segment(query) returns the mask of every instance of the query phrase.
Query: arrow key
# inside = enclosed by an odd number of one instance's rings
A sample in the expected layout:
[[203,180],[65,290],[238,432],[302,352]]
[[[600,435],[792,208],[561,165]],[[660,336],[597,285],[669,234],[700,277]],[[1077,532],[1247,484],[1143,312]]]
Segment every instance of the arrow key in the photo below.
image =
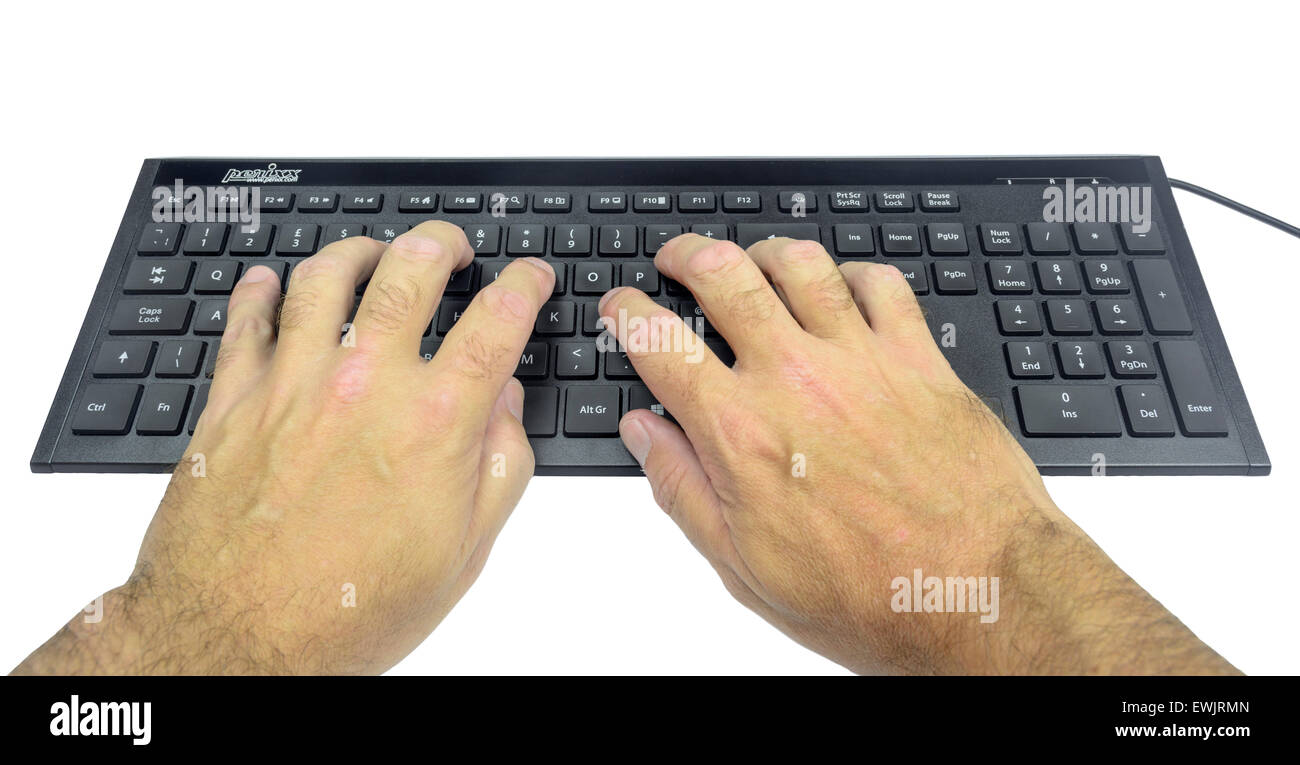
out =
[[1000,300],[996,302],[998,319],[1001,331],[1005,335],[1042,335],[1042,326],[1036,302],[1031,300]]
[[1061,376],[1067,378],[1101,378],[1105,376],[1105,366],[1099,346],[1096,342],[1082,341],[1078,342],[1056,342],[1056,348]]
[[1140,334],[1143,328],[1135,303],[1131,300],[1097,300],[1095,305],[1100,331],[1104,334]]
[[109,341],[102,344],[92,372],[93,376],[99,378],[124,377],[143,377],[148,373],[155,346],[153,341]]

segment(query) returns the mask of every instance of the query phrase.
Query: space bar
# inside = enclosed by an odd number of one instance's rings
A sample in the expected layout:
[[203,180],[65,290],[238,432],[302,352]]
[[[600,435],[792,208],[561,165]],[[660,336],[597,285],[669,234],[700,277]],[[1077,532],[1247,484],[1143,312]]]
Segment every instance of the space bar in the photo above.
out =
[[740,247],[747,248],[756,242],[765,239],[780,237],[820,241],[820,227],[816,224],[737,224],[737,240]]

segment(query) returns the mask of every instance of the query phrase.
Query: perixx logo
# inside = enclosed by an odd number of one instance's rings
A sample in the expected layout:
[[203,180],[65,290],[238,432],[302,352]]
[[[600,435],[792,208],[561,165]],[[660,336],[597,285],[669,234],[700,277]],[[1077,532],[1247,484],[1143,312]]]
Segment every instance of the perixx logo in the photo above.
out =
[[50,725],[51,736],[133,736],[133,745],[148,745],[151,740],[151,702],[81,702],[75,693],[68,702],[55,702],[49,710],[53,716]]
[[240,183],[297,183],[302,169],[279,169],[276,163],[269,163],[266,168],[241,169],[228,169],[221,183],[235,182]]

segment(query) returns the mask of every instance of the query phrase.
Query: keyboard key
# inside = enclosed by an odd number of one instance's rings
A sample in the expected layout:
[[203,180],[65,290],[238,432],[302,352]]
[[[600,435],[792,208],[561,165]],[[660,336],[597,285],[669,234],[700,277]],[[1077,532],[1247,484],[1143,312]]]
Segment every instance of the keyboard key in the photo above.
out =
[[1124,248],[1128,253],[1135,255],[1160,254],[1164,253],[1165,249],[1160,232],[1153,224],[1148,223],[1148,230],[1140,233],[1135,231],[1136,224],[1128,223],[1119,226]]
[[837,224],[832,227],[836,251],[839,255],[854,256],[874,256],[875,248],[872,226],[865,224]]
[[977,288],[976,281],[971,266],[961,261],[942,262],[933,263],[935,291],[941,294],[977,294]]
[[969,254],[964,224],[959,223],[933,223],[926,226],[928,243],[931,253],[935,255],[964,255]]
[[1149,331],[1155,334],[1190,334],[1193,330],[1189,315],[1170,263],[1164,259],[1143,259],[1131,261],[1131,266],[1138,288],[1138,293],[1145,311]]
[[1028,264],[1022,260],[1006,259],[996,259],[987,262],[987,267],[991,291],[997,294],[1022,293],[1032,293],[1033,285],[1030,279]]
[[652,263],[644,262],[632,262],[621,264],[620,271],[619,285],[638,288],[650,296],[659,293],[659,273]]
[[201,367],[206,347],[205,342],[190,340],[178,340],[163,343],[158,355],[155,372],[158,377],[170,377],[189,378],[197,376]]
[[627,410],[642,409],[648,410],[657,415],[671,418],[671,416],[645,385],[631,385],[628,394]]
[[1155,376],[1155,365],[1147,342],[1134,340],[1132,341],[1107,341],[1106,348],[1112,373],[1115,377],[1128,378],[1150,378]]
[[880,228],[882,247],[886,254],[897,255],[918,255],[923,251],[918,226],[910,224],[882,224]]
[[507,214],[523,212],[527,209],[527,195],[519,192],[509,192],[497,191],[488,195],[488,209],[494,217],[501,217]]
[[1074,223],[1073,227],[1075,240],[1079,251],[1084,254],[1114,254],[1118,251],[1113,228],[1109,223]]
[[324,246],[347,238],[365,235],[365,226],[360,224],[333,224],[326,227],[322,244]]
[[919,196],[921,209],[926,212],[955,212],[960,210],[959,197],[954,191],[923,191]]
[[527,435],[531,437],[546,437],[555,436],[557,429],[556,424],[558,408],[558,389],[553,386],[524,386],[523,424]]
[[554,254],[558,256],[583,256],[591,254],[591,226],[583,224],[565,224],[555,226],[553,249]]
[[981,246],[986,254],[1020,254],[1023,250],[1017,227],[1011,224],[983,223],[978,226],[981,240]]
[[483,205],[483,198],[480,193],[472,192],[450,192],[446,194],[443,206],[444,212],[479,212]]
[[535,327],[536,333],[542,335],[573,335],[575,330],[575,304],[567,301],[552,301],[544,304],[539,312]]
[[1053,335],[1085,335],[1092,334],[1092,322],[1085,302],[1080,300],[1064,300],[1057,299],[1046,301],[1048,324]]
[[192,392],[191,386],[186,384],[154,384],[147,387],[140,405],[136,428],[137,433],[144,435],[174,435],[179,434],[184,421],[184,417]]
[[193,434],[197,423],[206,405],[210,389],[210,384],[204,384],[199,387],[191,404],[190,411],[190,415],[187,428],[189,434]]
[[338,194],[331,192],[317,192],[319,193],[304,194],[299,198],[298,212],[329,213],[334,212],[338,203]]
[[1122,427],[1114,391],[1108,386],[1021,385],[1015,388],[1023,430],[1028,436],[1120,436]]
[[1142,324],[1138,314],[1136,304],[1131,300],[1097,300],[1095,304],[1099,328],[1102,333],[1110,335],[1119,334],[1140,334],[1142,330]]
[[736,226],[737,243],[740,247],[746,249],[762,239],[772,239],[780,237],[802,240],[820,241],[820,227],[816,224],[807,223],[789,224],[751,224],[741,223]]
[[93,383],[85,386],[74,411],[72,422],[72,433],[83,435],[124,435],[130,427],[142,389],[139,384],[105,383]]
[[453,273],[449,277],[448,282],[444,290],[444,294],[449,295],[469,295],[473,290],[474,278],[476,267],[472,262],[469,266]]
[[723,241],[730,239],[728,225],[724,223],[699,223],[697,224],[692,224],[690,228],[691,233],[708,238]]
[[633,204],[633,210],[638,213],[659,212],[669,212],[672,208],[671,196],[665,192],[643,192],[635,194]]
[[724,192],[722,202],[723,212],[736,213],[756,213],[761,211],[761,196],[756,192],[737,191],[739,192]]
[[1079,272],[1073,261],[1067,260],[1045,260],[1034,263],[1040,291],[1050,294],[1080,294],[1082,287]]
[[123,377],[121,378],[140,377],[147,375],[150,368],[155,346],[153,341],[106,341],[100,347],[92,373],[94,377],[105,378]]
[[829,196],[831,212],[867,212],[869,207],[868,196],[866,192],[859,190],[841,190],[831,192]]
[[574,283],[573,290],[575,294],[596,295],[601,295],[613,288],[613,264],[608,262],[583,262],[575,264],[574,270]]
[[1163,340],[1156,343],[1156,347],[1162,369],[1176,407],[1176,412],[1184,434],[1188,436],[1227,436],[1227,421],[1221,400],[1212,381],[1201,350],[1195,342]]
[[556,345],[556,376],[560,378],[595,378],[597,367],[597,351],[595,343],[560,343]]
[[599,312],[599,307],[597,303],[585,303],[582,307],[582,326],[581,330],[584,335],[591,336],[599,336],[604,330],[604,324]]
[[1005,343],[1005,348],[1009,371],[1013,378],[1051,378],[1053,374],[1052,364],[1046,343],[1040,342]]
[[183,294],[188,289],[194,266],[193,262],[164,261],[149,259],[137,259],[130,265],[122,290],[127,294]]
[[1088,260],[1083,263],[1084,274],[1088,285],[1089,292],[1096,294],[1119,293],[1125,293],[1129,292],[1128,278],[1120,261],[1112,259],[1099,259],[1097,260]]
[[441,346],[441,342],[432,338],[425,338],[421,340],[419,352],[420,357],[426,361],[432,360]]
[[911,193],[906,191],[883,191],[875,193],[875,207],[878,212],[910,212],[914,210],[914,205]]
[[500,226],[495,224],[466,225],[464,229],[468,240],[476,256],[483,255],[495,255],[499,252]]
[[280,213],[289,212],[292,208],[295,195],[291,192],[277,191],[269,191],[263,190],[260,195],[259,206],[260,213]]
[[627,196],[620,192],[590,193],[588,200],[588,211],[595,213],[622,213],[627,211]]
[[573,197],[567,192],[539,192],[534,195],[532,208],[534,212],[549,213],[566,213],[570,211]]
[[186,331],[193,306],[193,302],[189,299],[160,297],[158,298],[129,299],[119,301],[115,309],[110,325],[110,334],[180,335]]
[[409,191],[399,195],[398,210],[402,213],[428,213],[436,211],[438,203],[438,193],[431,191]]
[[189,226],[185,236],[182,251],[188,255],[219,255],[224,248],[229,226],[223,223],[217,224],[195,223]]
[[645,254],[654,255],[669,241],[683,233],[682,227],[673,225],[647,225],[645,229]]
[[1133,436],[1175,436],[1175,427],[1171,410],[1163,390],[1158,385],[1120,385],[1119,391],[1129,431]]
[[695,191],[693,192],[682,192],[678,194],[678,211],[697,213],[697,212],[710,213],[715,212],[717,207],[715,193],[710,191]]
[[915,295],[927,294],[929,290],[927,273],[923,265],[916,261],[892,261],[888,263],[898,269],[911,286]]
[[785,191],[778,194],[778,207],[781,212],[794,214],[811,213],[817,211],[817,196],[811,192],[799,191]]
[[315,253],[319,227],[315,224],[294,224],[283,226],[277,241],[276,248],[277,253],[283,255],[305,256]]
[[545,226],[534,224],[515,224],[508,227],[506,250],[506,255],[526,255],[539,256],[545,254],[546,232]]
[[201,302],[195,314],[193,329],[195,334],[208,335],[220,335],[224,332],[226,325],[228,300],[222,299],[220,300],[206,300]]
[[620,389],[616,386],[569,386],[566,392],[565,421],[564,429],[567,436],[610,436],[617,435],[617,427],[620,416]]
[[137,252],[142,255],[171,255],[175,253],[182,229],[181,224],[177,223],[151,223],[145,227],[137,247]]
[[437,332],[438,336],[445,336],[463,315],[469,304],[467,300],[454,300],[444,299],[438,309]]
[[599,254],[603,256],[635,256],[637,252],[637,227],[633,225],[618,225],[616,226],[601,226],[599,230]]
[[1042,326],[1036,301],[1030,300],[1000,300],[995,302],[1000,331],[1005,335],[1037,335],[1042,334]]
[[377,213],[383,208],[383,194],[366,192],[349,194],[343,200],[342,208],[344,213]]
[[637,373],[626,353],[617,351],[609,351],[601,354],[605,360],[605,378],[610,379],[638,379]]
[[403,223],[383,223],[374,225],[371,235],[371,238],[384,243],[391,243],[394,239],[410,230],[410,225]]
[[1070,248],[1067,233],[1064,224],[1058,223],[1034,222],[1026,225],[1030,252],[1037,255],[1069,254]]
[[1105,368],[1100,349],[1097,343],[1089,341],[1056,344],[1060,373],[1064,378],[1105,378]]
[[267,253],[275,229],[273,225],[263,223],[251,231],[246,231],[242,226],[237,228],[230,238],[230,245],[229,249],[231,254],[263,255]]
[[548,345],[544,342],[528,342],[522,354],[514,376],[521,378],[543,378],[547,376],[548,370]]

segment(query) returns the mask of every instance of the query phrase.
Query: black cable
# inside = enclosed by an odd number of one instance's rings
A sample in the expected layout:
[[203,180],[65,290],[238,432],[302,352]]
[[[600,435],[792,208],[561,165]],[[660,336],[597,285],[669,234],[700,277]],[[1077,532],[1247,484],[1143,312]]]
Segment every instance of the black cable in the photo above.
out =
[[1300,237],[1300,227],[1290,224],[1243,204],[1196,185],[1169,177],[1168,181],[1171,187],[1194,193],[1243,214],[1277,228],[1293,236]]

